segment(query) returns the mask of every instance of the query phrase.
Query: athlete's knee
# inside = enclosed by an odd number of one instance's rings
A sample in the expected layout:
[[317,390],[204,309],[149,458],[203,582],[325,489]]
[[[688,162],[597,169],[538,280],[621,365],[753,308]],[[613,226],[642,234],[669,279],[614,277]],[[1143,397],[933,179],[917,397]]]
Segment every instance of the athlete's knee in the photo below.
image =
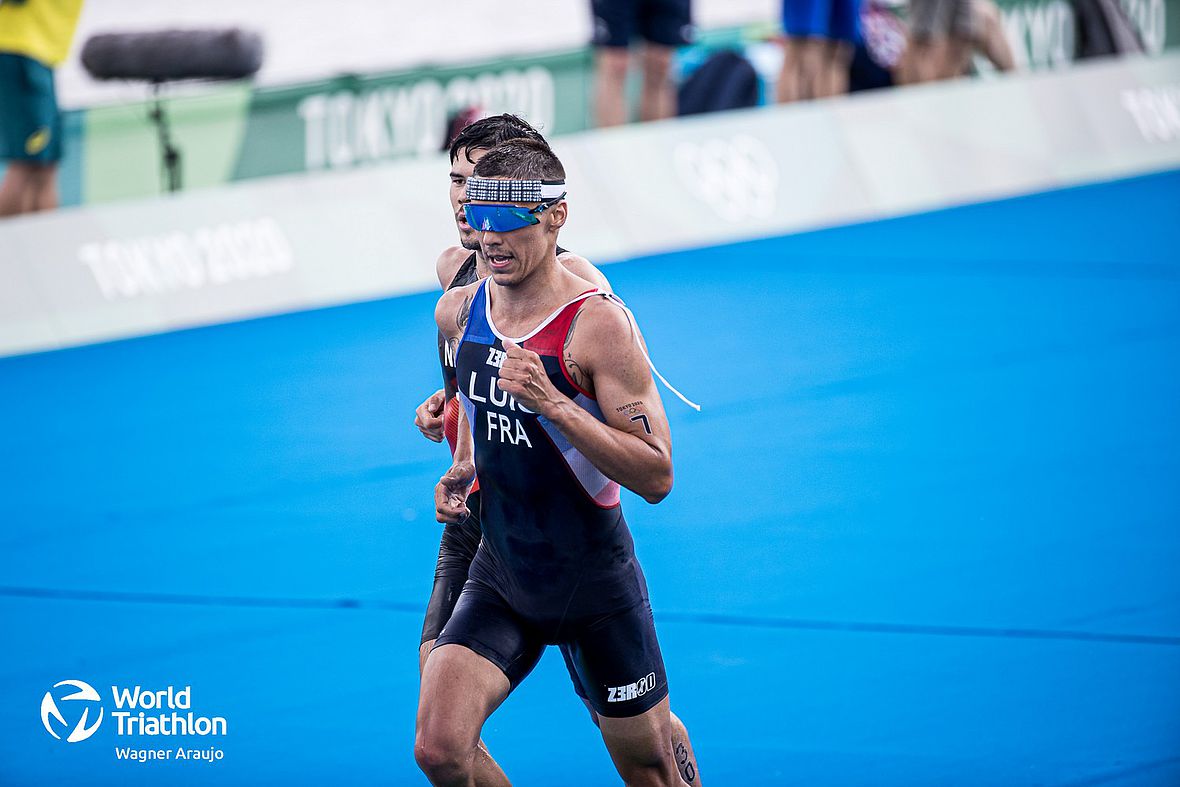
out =
[[425,692],[420,698],[414,745],[415,760],[420,768],[434,784],[445,784],[462,776],[465,772],[464,763],[469,767],[470,757],[469,746],[464,743],[460,734],[453,724],[448,723],[448,714],[439,712],[439,704],[432,700]]
[[416,762],[422,771],[434,785],[442,785],[454,783],[466,784],[471,772],[473,752],[467,744],[455,736],[447,734],[446,730],[427,724],[419,727],[416,735],[414,752]]
[[419,768],[433,785],[468,784],[470,777],[470,757],[464,759],[447,750],[431,748],[424,745],[415,745],[415,758]]

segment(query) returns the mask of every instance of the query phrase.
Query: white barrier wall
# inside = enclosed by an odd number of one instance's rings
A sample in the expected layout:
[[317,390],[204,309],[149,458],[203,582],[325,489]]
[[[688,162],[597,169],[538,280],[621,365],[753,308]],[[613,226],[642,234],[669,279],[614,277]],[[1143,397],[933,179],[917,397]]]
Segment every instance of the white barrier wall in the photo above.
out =
[[[601,264],[653,252],[705,246],[1160,170],[1180,167],[1180,55],[1082,65],[1069,71],[991,81],[948,83],[787,107],[706,116],[565,137],[554,141],[569,174],[571,219],[562,242]],[[273,178],[153,200],[75,209],[0,222],[0,354],[16,354],[432,289],[435,257],[456,239],[447,204],[447,161],[443,156],[351,171]]]

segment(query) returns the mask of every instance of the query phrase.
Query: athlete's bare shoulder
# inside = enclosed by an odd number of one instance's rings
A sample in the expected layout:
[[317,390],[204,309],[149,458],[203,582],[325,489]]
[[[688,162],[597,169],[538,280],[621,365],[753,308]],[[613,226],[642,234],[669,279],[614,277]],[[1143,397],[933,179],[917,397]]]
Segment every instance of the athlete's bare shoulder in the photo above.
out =
[[609,282],[599,269],[594,266],[589,260],[572,252],[566,251],[559,255],[558,259],[567,270],[591,284],[609,292],[613,292]]
[[602,296],[590,297],[579,312],[584,330],[593,337],[595,344],[603,343],[609,344],[617,340],[625,340],[633,343],[635,328],[632,321],[622,306],[613,299]]
[[440,285],[445,290],[454,278],[459,269],[472,252],[464,247],[456,245],[444,249],[436,261],[436,271]]
[[589,298],[577,312],[567,333],[563,355],[568,370],[582,388],[591,388],[594,370],[604,364],[615,365],[620,364],[631,365],[633,356],[640,357],[636,337],[636,328],[627,313],[617,302],[602,296]]
[[466,327],[470,312],[471,304],[480,283],[475,282],[468,285],[453,288],[443,293],[436,304],[435,317],[440,333],[447,337],[460,337]]

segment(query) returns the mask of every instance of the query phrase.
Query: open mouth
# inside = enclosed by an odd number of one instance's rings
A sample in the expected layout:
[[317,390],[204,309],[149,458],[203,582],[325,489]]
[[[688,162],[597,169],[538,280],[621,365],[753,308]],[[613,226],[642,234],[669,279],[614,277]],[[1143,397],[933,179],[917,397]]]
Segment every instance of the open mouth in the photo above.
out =
[[490,267],[494,270],[502,270],[510,265],[511,261],[514,259],[511,255],[493,254],[487,254],[486,258]]

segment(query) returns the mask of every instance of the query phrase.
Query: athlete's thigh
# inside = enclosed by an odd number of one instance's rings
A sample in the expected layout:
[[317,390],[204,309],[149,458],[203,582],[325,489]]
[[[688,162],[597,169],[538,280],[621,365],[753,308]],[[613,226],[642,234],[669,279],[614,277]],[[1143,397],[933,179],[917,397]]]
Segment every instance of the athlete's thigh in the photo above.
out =
[[591,715],[592,719],[597,723],[594,710],[588,699],[588,694],[582,684],[581,679],[578,673],[578,668],[571,647],[567,644],[561,644],[559,648],[567,669],[572,684],[575,692],[586,706]]
[[450,619],[437,639],[423,670],[418,716],[419,737],[461,748],[475,745],[484,721],[534,667],[544,646],[495,591],[475,580],[468,580]]
[[[530,624],[515,613],[499,593],[479,580],[469,579],[449,620],[436,640],[435,651],[448,644],[459,644],[479,655],[496,666],[504,675],[513,690],[532,671],[545,648],[544,640]],[[427,664],[434,659],[433,652]]]
[[485,721],[510,693],[510,683],[499,667],[473,651],[460,645],[452,644],[435,647],[424,667],[420,691],[417,724],[419,739],[446,747],[463,750],[474,748],[480,737],[480,732]]
[[576,677],[575,688],[600,716],[618,718],[637,716],[647,711],[667,695],[668,689],[665,669],[648,601],[644,597],[631,607],[586,624],[579,624],[565,641],[567,665]]

